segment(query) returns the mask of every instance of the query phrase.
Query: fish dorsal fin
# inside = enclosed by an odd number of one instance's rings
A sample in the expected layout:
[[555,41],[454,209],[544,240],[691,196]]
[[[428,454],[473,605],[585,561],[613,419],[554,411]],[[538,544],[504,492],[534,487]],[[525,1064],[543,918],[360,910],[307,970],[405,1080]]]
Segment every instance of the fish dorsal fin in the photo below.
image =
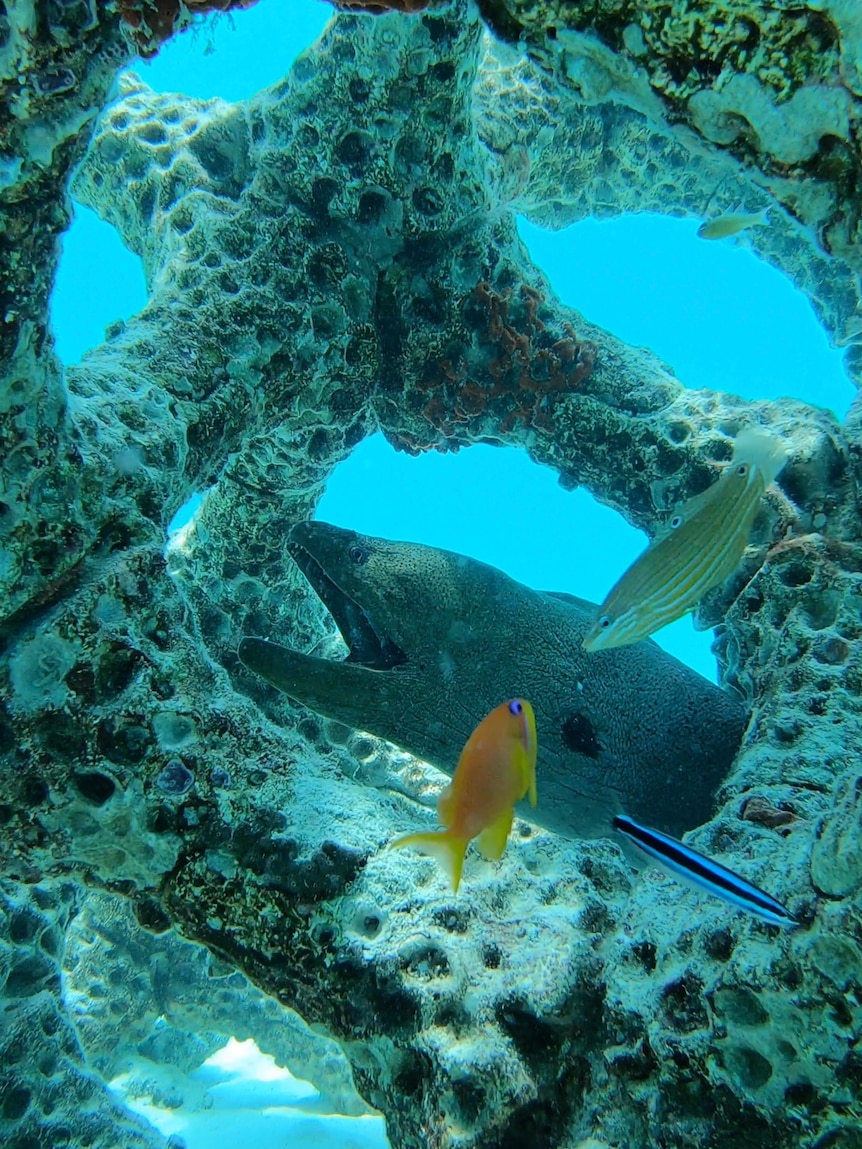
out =
[[541,591],[543,595],[580,607],[593,612],[597,609],[597,603],[566,592],[552,591]]
[[503,855],[513,821],[513,810],[510,806],[497,819],[477,836],[477,846],[483,856],[493,861],[498,861]]

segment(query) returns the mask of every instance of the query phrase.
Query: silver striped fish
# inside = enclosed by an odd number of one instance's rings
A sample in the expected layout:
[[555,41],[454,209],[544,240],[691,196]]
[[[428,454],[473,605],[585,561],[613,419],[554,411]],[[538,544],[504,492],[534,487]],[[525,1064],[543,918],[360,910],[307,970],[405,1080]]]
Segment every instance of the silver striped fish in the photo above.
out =
[[650,857],[659,862],[673,873],[742,909],[778,926],[791,926],[800,924],[787,908],[770,895],[731,870],[674,838],[653,829],[640,825],[626,815],[618,815],[613,820],[613,826]]
[[731,212],[720,215],[702,223],[696,233],[698,237],[709,240],[723,239],[737,234],[743,230],[752,226],[769,224],[769,207],[756,213]]
[[703,492],[687,501],[616,583],[600,607],[582,645],[588,651],[598,651],[637,642],[691,610],[709,590],[725,581],[740,563],[762,495],[789,458],[781,440],[759,428],[745,428],[736,438],[732,459],[718,480]]

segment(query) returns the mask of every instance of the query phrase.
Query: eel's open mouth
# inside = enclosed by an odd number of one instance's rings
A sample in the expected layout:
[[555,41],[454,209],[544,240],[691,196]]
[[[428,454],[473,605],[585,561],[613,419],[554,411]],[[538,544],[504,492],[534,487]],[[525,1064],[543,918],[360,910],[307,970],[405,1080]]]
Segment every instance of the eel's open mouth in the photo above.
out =
[[391,670],[407,662],[407,655],[374,621],[363,607],[343,591],[308,550],[296,541],[288,541],[287,549],[312,587],[331,614],[350,650],[346,661],[374,670]]

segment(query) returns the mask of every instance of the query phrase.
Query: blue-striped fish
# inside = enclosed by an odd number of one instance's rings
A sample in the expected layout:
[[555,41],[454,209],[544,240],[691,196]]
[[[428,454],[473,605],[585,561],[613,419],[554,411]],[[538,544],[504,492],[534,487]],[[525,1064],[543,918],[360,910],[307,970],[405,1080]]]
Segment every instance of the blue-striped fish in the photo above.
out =
[[726,238],[737,234],[743,230],[752,226],[769,224],[768,208],[756,213],[731,212],[722,214],[702,223],[696,232],[698,237],[710,240]]
[[715,483],[682,505],[648,547],[623,574],[602,603],[582,645],[591,652],[630,644],[646,637],[691,610],[709,590],[725,581],[740,563],[763,492],[783,468],[788,456],[781,441],[760,428],[745,428],[737,436],[731,461]]
[[783,905],[770,895],[732,871],[676,839],[660,832],[640,825],[626,815],[617,815],[613,820],[613,827],[648,855],[676,875],[699,886],[707,891],[772,924],[780,926],[798,925],[798,921]]

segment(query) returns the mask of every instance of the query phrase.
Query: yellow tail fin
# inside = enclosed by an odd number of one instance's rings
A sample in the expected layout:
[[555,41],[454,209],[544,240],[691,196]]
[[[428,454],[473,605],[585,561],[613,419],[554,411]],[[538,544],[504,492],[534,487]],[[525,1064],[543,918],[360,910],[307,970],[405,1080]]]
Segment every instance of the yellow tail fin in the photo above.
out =
[[448,830],[440,832],[425,832],[410,834],[397,839],[390,844],[392,848],[414,848],[434,857],[444,870],[449,878],[454,892],[457,892],[461,878],[464,857],[469,840],[453,837]]

